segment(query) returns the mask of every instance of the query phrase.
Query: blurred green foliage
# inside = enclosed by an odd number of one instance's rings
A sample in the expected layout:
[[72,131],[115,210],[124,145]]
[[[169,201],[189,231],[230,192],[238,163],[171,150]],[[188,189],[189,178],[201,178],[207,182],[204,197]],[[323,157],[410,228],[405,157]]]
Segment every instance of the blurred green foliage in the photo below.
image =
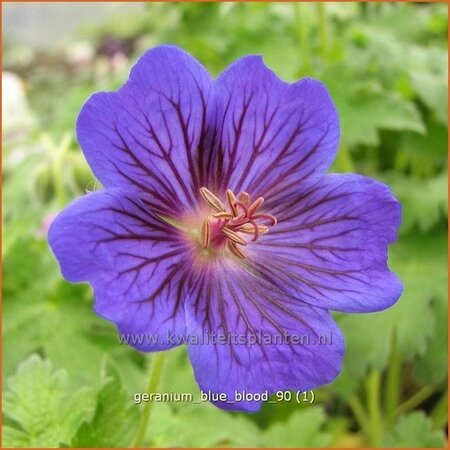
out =
[[[6,122],[3,137],[3,372],[5,383],[3,444],[7,447],[124,447],[132,443],[141,408],[133,404],[133,392],[145,392],[147,367],[152,357],[118,344],[114,327],[92,314],[92,293],[87,286],[64,283],[44,238],[53,215],[72,199],[98,187],[75,141],[74,122],[83,102],[96,90],[113,90],[125,81],[129,68],[143,51],[160,43],[175,43],[197,57],[215,76],[237,57],[253,53],[262,54],[267,65],[288,82],[308,75],[325,81],[339,110],[342,124],[341,149],[332,171],[362,173],[387,182],[403,204],[403,221],[399,242],[391,247],[390,267],[402,278],[405,288],[401,300],[388,311],[364,315],[335,315],[348,341],[343,372],[334,383],[316,391],[315,405],[280,402],[266,405],[255,415],[224,412],[209,404],[161,403],[154,406],[145,443],[154,446],[225,446],[314,447],[340,446],[443,447],[447,412],[447,39],[447,4],[369,3],[176,3],[153,3],[143,6],[143,12],[80,30],[71,45],[59,52],[40,52],[6,41],[3,67],[24,79],[29,105],[20,122]],[[184,347],[169,352],[160,391],[199,393]]]

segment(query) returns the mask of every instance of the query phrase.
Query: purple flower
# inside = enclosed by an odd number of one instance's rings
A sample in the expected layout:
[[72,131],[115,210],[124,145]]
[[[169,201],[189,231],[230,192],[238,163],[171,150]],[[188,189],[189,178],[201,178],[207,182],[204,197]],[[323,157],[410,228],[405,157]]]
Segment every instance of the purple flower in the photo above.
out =
[[174,46],[161,46],[146,53],[133,68],[126,84],[116,92],[94,94],[83,107],[77,122],[78,139],[87,160],[105,190],[89,194],[71,204],[53,221],[48,238],[66,279],[73,282],[88,281],[94,288],[96,313],[116,324],[121,334],[134,337],[130,343],[141,351],[161,351],[186,342],[197,382],[204,392],[225,393],[230,402],[214,401],[220,408],[258,411],[261,402],[244,400],[233,404],[235,391],[251,394],[291,389],[309,390],[332,381],[340,373],[345,341],[328,311],[359,312],[380,311],[393,305],[402,292],[401,282],[387,267],[387,246],[395,240],[402,209],[387,186],[356,174],[325,174],[336,156],[339,138],[338,115],[324,84],[308,78],[289,85],[279,79],[255,55],[239,59],[214,81],[198,61]]

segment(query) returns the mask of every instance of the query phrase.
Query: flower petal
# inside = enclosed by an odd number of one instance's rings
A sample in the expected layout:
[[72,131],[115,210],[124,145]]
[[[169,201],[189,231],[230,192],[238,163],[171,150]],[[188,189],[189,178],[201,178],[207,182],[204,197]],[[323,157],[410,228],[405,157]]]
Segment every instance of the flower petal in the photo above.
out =
[[387,246],[396,240],[396,232],[401,220],[401,206],[386,185],[371,180],[362,176],[334,174],[325,177],[317,184],[303,188],[303,192],[285,197],[272,212],[280,220],[274,228],[250,249],[254,269],[271,282],[297,298],[318,307],[347,312],[370,312],[386,309],[396,302],[402,291],[401,281],[387,267]]
[[201,151],[208,139],[209,121],[214,121],[214,109],[212,97],[213,84],[208,73],[200,63],[183,51],[173,46],[160,46],[146,53],[132,69],[127,83],[118,92],[94,94],[85,104],[78,118],[77,127],[78,140],[95,175],[107,187],[130,187],[151,194],[155,209],[167,214],[173,214],[189,207],[198,196],[198,190],[201,186],[205,152]]
[[185,323],[181,289],[185,275],[182,269],[186,256],[184,245],[173,228],[153,215],[149,210],[144,200],[126,193],[119,188],[88,194],[70,205],[54,220],[49,231],[49,243],[59,262],[64,277],[71,282],[87,281],[93,286],[95,295],[95,310],[101,316],[116,323],[121,334],[130,335],[130,345],[144,351],[160,350],[176,345],[166,340],[168,333],[174,332],[182,336],[185,332]]
[[339,136],[339,122],[336,110],[324,85],[318,81],[306,78],[290,85],[282,81],[264,65],[260,57],[253,56],[240,59],[221,75],[217,82],[223,113],[222,144],[217,159],[216,169],[218,177],[222,182],[221,189],[230,188],[236,191],[248,191],[253,196],[275,197],[297,188],[299,183],[322,176],[334,160],[338,146]]
[[196,379],[203,392],[221,393],[226,395],[226,401],[213,399],[215,404],[221,408],[235,410],[258,411],[261,401],[236,401],[235,391],[248,394],[263,393],[267,391],[269,395],[281,390],[292,390],[306,391],[330,382],[337,376],[340,370],[344,346],[343,337],[327,311],[304,304],[288,296],[245,269],[222,262],[220,267],[208,268],[199,277],[185,306],[188,337],[188,348]]

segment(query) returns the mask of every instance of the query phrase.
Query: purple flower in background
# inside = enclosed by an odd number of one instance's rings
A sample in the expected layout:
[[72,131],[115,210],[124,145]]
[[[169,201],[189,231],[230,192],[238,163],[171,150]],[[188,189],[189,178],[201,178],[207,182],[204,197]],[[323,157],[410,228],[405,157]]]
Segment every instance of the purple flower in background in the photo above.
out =
[[[232,401],[236,390],[250,394],[290,389],[309,390],[332,381],[341,369],[345,341],[328,311],[359,312],[380,311],[393,305],[402,292],[401,282],[387,267],[387,246],[395,240],[402,209],[387,186],[356,174],[325,174],[336,156],[339,138],[338,115],[324,84],[308,78],[289,85],[279,79],[255,55],[239,59],[214,81],[201,64],[177,47],[161,46],[146,53],[133,68],[126,84],[116,92],[94,94],[83,107],[77,122],[78,139],[91,168],[106,190],[89,194],[69,205],[53,222],[48,239],[67,281],[88,281],[94,288],[96,313],[116,324],[120,334],[137,337],[130,343],[141,351],[161,351],[186,342],[197,382],[203,391],[225,394]],[[242,401],[234,404],[216,400],[219,407],[252,411],[259,410],[260,401]]]

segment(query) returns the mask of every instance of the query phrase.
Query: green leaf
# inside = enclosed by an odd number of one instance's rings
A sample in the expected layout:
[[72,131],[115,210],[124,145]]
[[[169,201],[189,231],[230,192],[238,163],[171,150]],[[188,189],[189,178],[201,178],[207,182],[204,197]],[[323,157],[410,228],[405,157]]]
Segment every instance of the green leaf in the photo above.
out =
[[326,419],[324,412],[319,406],[308,406],[293,413],[286,423],[276,423],[269,427],[263,434],[264,447],[281,448],[289,447],[318,448],[325,448],[330,446],[331,442],[331,436],[323,431],[323,429]]
[[410,232],[416,225],[421,232],[427,232],[441,221],[444,222],[447,217],[447,202],[448,198],[447,191],[447,184],[448,176],[447,171],[430,179],[422,180],[409,177],[404,177],[397,174],[390,178],[390,185],[394,193],[401,202],[403,208],[402,233]]
[[[370,16],[367,21],[373,32],[382,35],[388,34],[393,42],[399,42],[400,46],[408,43],[412,43],[416,42],[423,45],[425,39],[430,37],[429,22],[431,17],[436,14],[446,17],[446,12],[440,3],[432,5],[432,8],[417,8],[416,5],[405,3],[401,8],[397,8],[395,4],[385,4],[381,5],[377,13]],[[385,64],[396,64],[388,59]]]
[[77,448],[108,448],[127,447],[135,433],[138,421],[139,412],[137,406],[132,403],[131,399],[123,387],[117,370],[108,362],[105,369],[104,380],[102,386],[98,394],[94,413],[91,419],[82,423],[71,443],[71,446]]
[[[199,397],[199,387],[195,379],[192,366],[188,356],[187,346],[182,345],[171,349],[168,354],[163,369],[163,375],[161,380],[160,389],[165,389],[175,392],[190,393],[195,397]],[[181,402],[171,405],[176,409],[178,408],[185,409],[185,404]]]
[[393,130],[407,130],[424,133],[425,129],[420,115],[415,105],[396,94],[385,90],[375,83],[361,82],[355,82],[352,75],[340,67],[333,67],[324,75],[323,79],[330,91],[339,112],[342,124],[342,140],[348,146],[354,146],[358,144],[375,145],[379,144],[379,136],[378,131],[382,129]]
[[423,102],[427,106],[434,112],[443,125],[447,125],[448,107],[447,99],[448,85],[448,54],[446,49],[438,46],[427,46],[419,45],[410,47],[407,53],[408,57],[407,66],[412,85],[418,96]]
[[46,242],[42,240],[30,237],[16,241],[4,261],[4,295],[3,310],[4,318],[3,337],[5,348],[14,348],[14,351],[6,351],[4,355],[4,374],[11,374],[19,362],[32,352],[41,352],[57,366],[66,368],[70,376],[70,381],[76,387],[98,383],[98,375],[103,357],[107,353],[115,360],[121,362],[120,369],[128,381],[128,388],[130,392],[141,379],[143,355],[124,345],[119,345],[116,332],[112,325],[96,316],[92,310],[91,290],[85,285],[73,285],[63,281],[56,263]]
[[383,437],[382,442],[382,447],[399,448],[444,448],[446,445],[444,433],[441,430],[433,431],[431,420],[422,412],[418,411],[404,417],[401,417],[392,432]]
[[431,110],[435,112],[437,117],[442,124],[447,124],[448,116],[448,110],[447,93],[448,89],[447,84],[447,74],[435,74],[426,72],[417,71],[410,73],[412,84],[418,95],[421,99]]
[[66,372],[62,370],[54,371],[49,361],[43,360],[38,355],[33,355],[20,365],[15,376],[9,380],[8,388],[4,395],[3,406],[4,413],[9,422],[3,426],[3,447],[29,447],[42,448],[57,447],[62,443],[68,443],[83,419],[92,407],[90,400],[91,396],[89,390],[83,389],[74,394],[68,388]]
[[404,291],[399,301],[387,311],[361,315],[337,315],[338,322],[346,338],[347,350],[344,359],[344,370],[333,385],[333,389],[346,398],[353,394],[358,387],[357,381],[363,378],[369,367],[384,369],[388,361],[393,333],[396,332],[399,350],[403,359],[409,360],[418,355],[424,355],[435,330],[438,311],[435,309],[436,302],[446,302],[447,294],[447,237],[442,233],[434,236],[428,235],[406,238],[393,246],[391,252],[390,267],[398,274],[404,285]]
[[[446,172],[447,162],[447,127],[440,124],[434,121],[427,122],[427,132],[425,135],[409,132],[402,133],[398,142],[394,142],[396,157],[395,166],[396,170],[405,173],[409,173],[416,178],[429,178],[435,176],[439,172]],[[397,172],[394,177],[402,178],[401,174]]]
[[447,380],[448,368],[448,341],[447,337],[448,333],[448,324],[447,320],[448,314],[448,305],[446,301],[441,301],[434,304],[435,314],[435,321],[433,329],[433,335],[427,346],[427,350],[423,356],[415,362],[413,372],[416,379],[425,384],[429,383],[434,384],[439,384]]
[[162,403],[154,404],[150,426],[149,435],[152,446],[158,447],[261,447],[261,440],[260,433],[256,425],[252,422],[243,413],[232,413],[221,410],[209,403],[195,404],[183,404],[183,408],[174,411],[169,405]]
[[[430,42],[424,44],[424,40],[429,34],[427,28],[427,18],[423,15],[424,11],[407,4],[397,9],[397,13],[392,9],[386,14],[375,15],[373,20],[355,22],[349,29],[349,35],[357,46],[350,47],[351,51],[347,54],[346,66],[358,68],[361,74],[368,75],[373,74],[378,79],[391,86],[393,82],[404,74],[409,74],[416,71],[426,73],[445,74],[447,67],[446,57],[447,53],[445,46],[438,46]],[[404,23],[404,27],[399,27],[399,21]],[[443,15],[444,21],[449,20]]]

